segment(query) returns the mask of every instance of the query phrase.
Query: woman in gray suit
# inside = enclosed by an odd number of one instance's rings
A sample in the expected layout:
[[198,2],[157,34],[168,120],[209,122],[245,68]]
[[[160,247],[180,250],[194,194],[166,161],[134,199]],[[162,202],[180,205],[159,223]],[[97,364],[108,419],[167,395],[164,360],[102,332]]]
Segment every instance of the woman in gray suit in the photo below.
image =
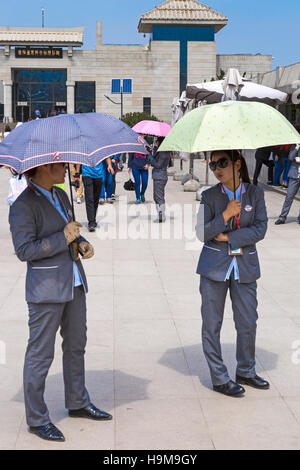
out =
[[167,170],[169,165],[170,159],[170,152],[157,152],[158,148],[162,143],[165,137],[159,137],[157,140],[157,148],[153,151],[154,157],[151,161],[151,164],[153,168],[152,174],[153,184],[153,196],[156,206],[158,217],[153,221],[160,223],[165,222],[166,218],[165,213],[165,188],[168,181],[168,177]]
[[[204,244],[198,265],[197,273],[201,275],[200,288],[202,299],[202,315],[203,323],[202,332],[203,350],[209,366],[214,391],[230,396],[239,396],[244,394],[245,390],[239,383],[261,389],[269,389],[269,383],[255,374],[255,349],[257,314],[257,279],[261,277],[256,244],[265,237],[268,222],[263,190],[250,183],[246,162],[238,151],[214,151],[211,156],[210,168],[220,183],[203,192],[197,223],[197,236]],[[237,344],[236,357],[237,361],[236,380],[231,380],[222,358],[220,335],[228,289],[231,297],[235,325],[237,332]],[[234,161],[234,171],[232,167],[232,156]]]

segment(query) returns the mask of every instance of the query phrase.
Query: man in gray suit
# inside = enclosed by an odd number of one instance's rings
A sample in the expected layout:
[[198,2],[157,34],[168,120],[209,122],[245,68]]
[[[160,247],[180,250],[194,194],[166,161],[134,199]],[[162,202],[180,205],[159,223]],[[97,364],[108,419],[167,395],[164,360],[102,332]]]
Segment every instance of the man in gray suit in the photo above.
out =
[[27,173],[29,185],[11,207],[9,217],[10,226],[15,252],[19,259],[27,262],[26,296],[29,312],[29,338],[24,367],[24,393],[27,423],[31,432],[46,440],[61,442],[65,440],[63,434],[52,424],[44,399],[45,381],[54,356],[55,337],[59,326],[63,342],[63,373],[65,389],[65,405],[71,417],[83,417],[100,420],[110,420],[112,416],[98,409],[91,403],[85,384],[84,356],[86,343],[86,303],[87,283],[81,261],[74,256],[72,243],[78,239],[79,249],[84,259],[92,257],[94,253],[93,247],[79,233],[80,223],[72,221],[72,210],[67,194],[61,189],[52,185],[64,182],[66,169],[64,164],[56,163],[38,167]]
[[[285,201],[283,206],[282,211],[278,219],[276,220],[275,225],[284,224],[288,215],[294,199],[300,188],[300,145],[298,144],[291,147],[291,150],[288,158],[292,162],[288,176],[289,180],[288,188]],[[298,218],[298,222],[300,225],[300,212]]]

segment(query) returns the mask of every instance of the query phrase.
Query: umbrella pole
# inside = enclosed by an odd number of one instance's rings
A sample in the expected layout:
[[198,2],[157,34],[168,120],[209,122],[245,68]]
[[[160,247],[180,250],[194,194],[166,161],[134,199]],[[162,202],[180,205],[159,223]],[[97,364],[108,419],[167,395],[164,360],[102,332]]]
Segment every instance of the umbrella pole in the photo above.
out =
[[70,194],[71,199],[72,211],[73,221],[75,221],[75,215],[74,204],[72,188],[71,179],[70,165],[68,162],[68,176],[69,180]]
[[208,152],[204,152],[206,163],[206,169],[205,184],[208,185],[209,181],[209,161]]
[[234,159],[233,155],[233,151],[231,151],[232,164],[233,172],[233,178],[234,200],[236,199],[236,187],[235,172]]
[[[75,221],[75,214],[74,205],[73,194],[72,190],[71,179],[70,165],[68,162],[68,173],[70,192],[71,199],[72,211],[73,221]],[[73,256],[75,261],[77,261],[79,258],[79,248],[77,240],[76,240],[71,244],[72,246]]]

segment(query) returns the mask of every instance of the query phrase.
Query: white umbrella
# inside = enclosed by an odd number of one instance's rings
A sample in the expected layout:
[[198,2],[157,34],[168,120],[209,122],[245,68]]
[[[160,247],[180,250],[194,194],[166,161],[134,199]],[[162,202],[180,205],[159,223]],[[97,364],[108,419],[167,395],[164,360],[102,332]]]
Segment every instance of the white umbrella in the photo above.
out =
[[186,88],[186,96],[190,99],[194,99],[199,102],[204,100],[208,103],[213,103],[228,100],[255,101],[263,102],[270,105],[274,105],[287,102],[288,98],[288,94],[275,89],[254,83],[241,77],[237,69],[229,69],[227,75],[224,80],[192,84],[188,84]]

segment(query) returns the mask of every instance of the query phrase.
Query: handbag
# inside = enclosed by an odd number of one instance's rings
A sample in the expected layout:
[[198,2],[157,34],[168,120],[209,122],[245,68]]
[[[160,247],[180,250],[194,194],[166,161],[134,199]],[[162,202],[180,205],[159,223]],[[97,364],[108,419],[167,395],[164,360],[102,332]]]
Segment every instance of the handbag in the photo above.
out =
[[135,184],[131,179],[131,177],[129,180],[124,183],[124,189],[127,191],[134,191],[135,189]]

